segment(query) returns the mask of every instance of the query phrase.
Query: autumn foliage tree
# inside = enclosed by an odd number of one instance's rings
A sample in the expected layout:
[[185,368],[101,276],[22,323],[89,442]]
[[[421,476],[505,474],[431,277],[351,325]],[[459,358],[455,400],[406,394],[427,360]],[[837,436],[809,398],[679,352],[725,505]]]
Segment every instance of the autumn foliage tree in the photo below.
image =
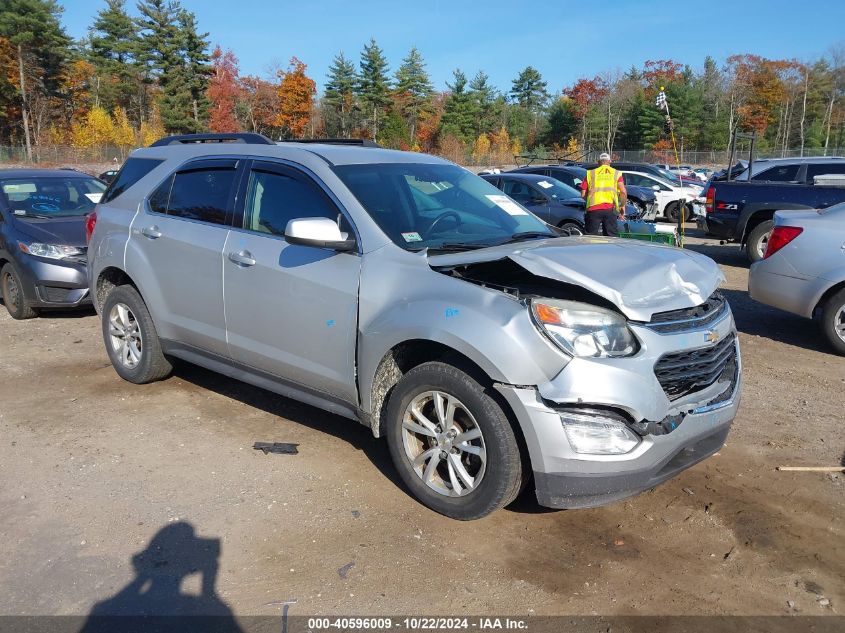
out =
[[241,88],[238,81],[238,61],[231,49],[223,52],[218,44],[211,55],[212,71],[208,89],[208,98],[210,102],[209,123],[209,129],[213,132],[236,132],[240,128],[236,116],[236,103],[241,93]]
[[287,137],[297,138],[302,136],[311,118],[313,101],[316,94],[316,83],[305,74],[307,65],[294,56],[290,61],[288,71],[279,71],[280,84],[278,88],[279,103],[276,124]]

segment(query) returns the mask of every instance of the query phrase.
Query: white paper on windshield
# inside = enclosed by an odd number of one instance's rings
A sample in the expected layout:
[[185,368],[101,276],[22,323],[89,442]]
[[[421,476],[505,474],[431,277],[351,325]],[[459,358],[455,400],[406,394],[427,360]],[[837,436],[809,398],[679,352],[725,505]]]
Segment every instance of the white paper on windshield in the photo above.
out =
[[84,194],[89,200],[95,204],[99,203],[102,197],[102,192],[98,192],[94,193],[88,193]]
[[547,189],[553,187],[553,185],[547,181],[543,180],[544,181],[539,181],[537,184],[545,189]]
[[522,208],[505,195],[485,195],[488,199],[509,214],[513,216],[522,215],[528,215],[527,211]]
[[4,193],[8,194],[23,193],[36,193],[36,187],[35,183],[7,183],[3,185]]

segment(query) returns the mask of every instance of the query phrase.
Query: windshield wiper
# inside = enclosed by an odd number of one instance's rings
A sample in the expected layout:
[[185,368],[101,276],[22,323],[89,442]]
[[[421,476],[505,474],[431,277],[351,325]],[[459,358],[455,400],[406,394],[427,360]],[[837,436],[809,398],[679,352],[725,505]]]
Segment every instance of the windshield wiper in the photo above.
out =
[[40,219],[49,219],[54,216],[49,215],[27,212],[24,214],[15,214],[16,217],[24,217]]
[[492,244],[480,243],[474,243],[457,242],[453,243],[444,243],[437,246],[432,246],[427,249],[431,251],[461,251],[472,250],[492,246]]
[[517,232],[499,244],[504,244],[539,238],[553,238],[558,236],[550,232],[538,231],[526,231],[524,232]]

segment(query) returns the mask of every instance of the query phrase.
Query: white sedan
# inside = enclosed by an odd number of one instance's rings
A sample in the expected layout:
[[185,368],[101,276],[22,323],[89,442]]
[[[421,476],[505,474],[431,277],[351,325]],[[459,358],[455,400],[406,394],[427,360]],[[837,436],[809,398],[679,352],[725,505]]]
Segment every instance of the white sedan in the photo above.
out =
[[694,202],[700,195],[700,190],[694,187],[682,186],[677,186],[666,180],[645,173],[629,171],[622,171],[625,184],[652,189],[655,193],[658,213],[663,215],[668,221],[677,222],[679,212],[684,208],[685,220]]

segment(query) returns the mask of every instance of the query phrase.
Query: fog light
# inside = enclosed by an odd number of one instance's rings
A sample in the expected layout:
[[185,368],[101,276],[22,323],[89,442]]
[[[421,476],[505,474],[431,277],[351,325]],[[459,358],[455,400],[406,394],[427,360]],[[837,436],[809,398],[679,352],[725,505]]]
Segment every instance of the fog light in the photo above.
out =
[[639,437],[634,433],[623,423],[609,418],[567,412],[559,414],[567,437],[575,453],[590,454],[600,454],[611,455],[628,453],[640,442]]

